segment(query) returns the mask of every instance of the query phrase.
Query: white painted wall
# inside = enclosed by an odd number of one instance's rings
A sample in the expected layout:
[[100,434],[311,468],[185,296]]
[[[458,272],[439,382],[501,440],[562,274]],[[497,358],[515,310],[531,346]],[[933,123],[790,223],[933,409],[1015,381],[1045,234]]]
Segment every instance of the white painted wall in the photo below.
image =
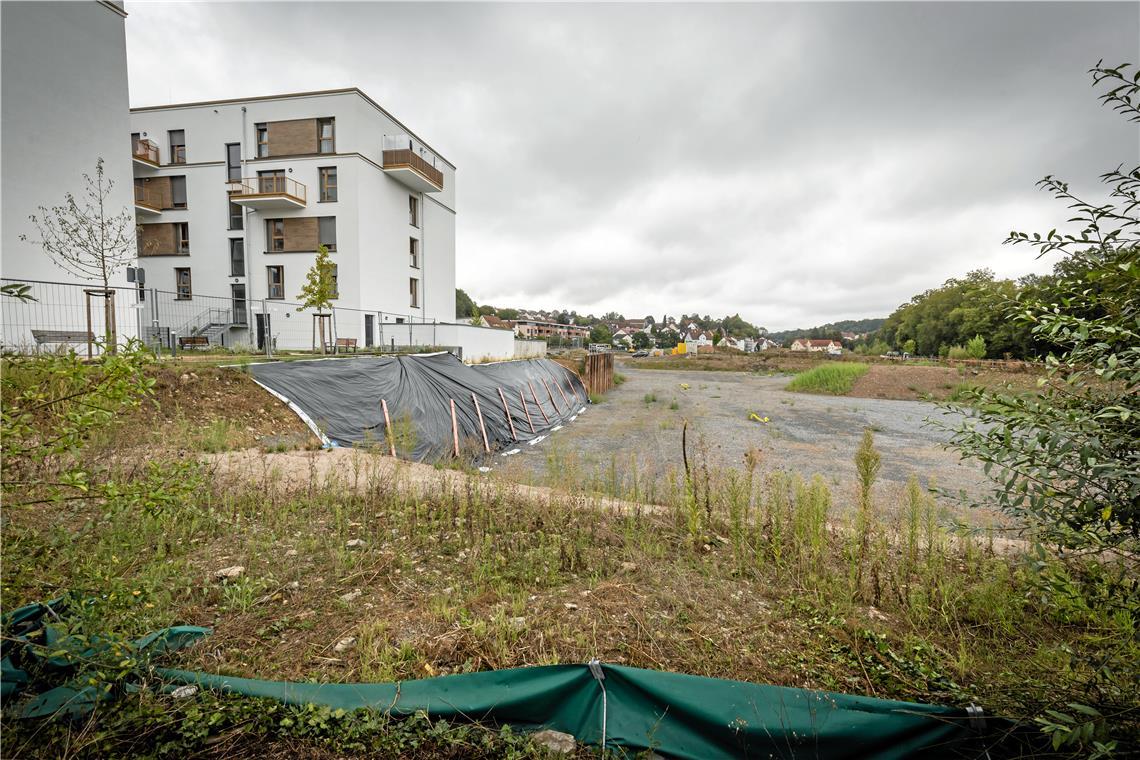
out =
[[[97,2],[6,2],[0,3],[0,61],[2,97],[2,226],[0,272],[2,277],[78,283],[79,278],[55,266],[39,246],[19,239],[21,233],[37,239],[38,235],[28,218],[40,206],[62,205],[66,191],[79,198],[86,187],[82,173],[94,174],[96,160],[102,156],[106,175],[114,184],[107,210],[134,212],[129,134],[127,74],[123,15]],[[23,313],[6,306],[3,340],[6,345],[18,345],[30,339],[29,329],[49,320],[59,324],[54,329],[84,328],[85,324],[69,324],[76,319],[87,321],[81,308],[78,318],[58,311],[54,317],[41,307]],[[116,274],[111,283],[126,286],[125,271]],[[47,298],[73,300],[62,292],[42,294]],[[128,315],[123,313],[118,320],[122,325]]]

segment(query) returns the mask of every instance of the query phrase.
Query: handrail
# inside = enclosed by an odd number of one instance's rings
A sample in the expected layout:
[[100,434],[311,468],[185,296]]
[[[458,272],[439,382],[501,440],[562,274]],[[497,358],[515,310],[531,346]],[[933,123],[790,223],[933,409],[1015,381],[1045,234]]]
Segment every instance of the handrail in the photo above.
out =
[[383,165],[385,169],[408,166],[416,171],[438,187],[443,189],[443,173],[419,155],[410,149],[401,149],[397,150],[383,150],[382,155]]
[[136,158],[156,164],[159,164],[159,149],[157,145],[148,139],[141,139],[134,142],[132,146],[132,156]]
[[286,195],[294,198],[302,202],[307,202],[307,189],[305,185],[285,176],[277,175],[269,175],[228,180],[226,182],[228,192],[235,197],[274,195]]
[[[232,310],[219,307],[209,307],[181,325],[175,332],[178,336],[199,335],[206,331],[211,324],[232,324]],[[215,314],[219,315],[219,319],[214,319]]]

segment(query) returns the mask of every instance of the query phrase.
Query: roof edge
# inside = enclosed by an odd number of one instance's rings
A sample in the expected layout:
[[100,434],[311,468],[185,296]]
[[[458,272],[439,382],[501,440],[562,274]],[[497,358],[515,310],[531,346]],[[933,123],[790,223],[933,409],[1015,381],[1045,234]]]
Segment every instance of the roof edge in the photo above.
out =
[[421,138],[401,121],[357,87],[330,89],[248,97],[219,99],[157,105],[133,107],[129,109],[129,113],[137,113],[218,105],[226,105],[253,102],[348,94],[355,94],[390,119],[414,138],[428,148],[439,158],[448,164],[454,171],[457,167],[426,141]]

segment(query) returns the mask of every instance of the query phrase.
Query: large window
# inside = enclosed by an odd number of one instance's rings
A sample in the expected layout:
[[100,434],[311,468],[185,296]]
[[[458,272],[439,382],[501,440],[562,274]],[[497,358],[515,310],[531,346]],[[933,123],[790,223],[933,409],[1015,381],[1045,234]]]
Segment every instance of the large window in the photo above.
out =
[[336,217],[329,216],[327,217],[319,217],[319,244],[327,247],[330,252],[336,252]]
[[175,268],[176,300],[190,300],[192,297],[191,268]]
[[325,118],[323,119],[318,119],[319,153],[326,154],[330,154],[335,153],[335,118]]
[[419,208],[418,199],[414,196],[409,196],[409,224],[414,227],[419,227]]
[[170,164],[182,164],[186,163],[186,153],[185,134],[184,130],[170,130],[168,133],[169,138],[170,156]]
[[284,219],[270,219],[266,221],[267,231],[267,243],[268,251],[273,252],[280,252],[285,250]]
[[240,143],[228,143],[226,146],[227,176],[227,180],[240,180],[241,176]]
[[244,239],[239,238],[233,238],[229,239],[230,249],[231,276],[236,277],[244,276],[245,272]]
[[285,169],[258,171],[259,193],[265,194],[276,193],[284,193],[286,189]]
[[285,295],[283,265],[267,266],[267,279],[268,283],[267,298],[272,299],[284,299]]
[[418,269],[420,268],[419,254],[419,241],[415,238],[409,238],[410,267]]
[[336,167],[319,167],[320,193],[320,202],[334,202],[338,200],[337,187],[337,171]]
[[190,251],[189,226],[188,223],[174,223],[176,249],[176,253],[188,255]]
[[269,156],[269,152],[268,131],[267,124],[263,123],[259,123],[255,125],[256,141],[256,156],[259,158],[264,158]]
[[410,278],[410,306],[413,308],[419,308],[419,279],[415,278]]
[[242,206],[230,200],[229,205],[229,230],[241,230],[244,226],[244,219]]
[[183,209],[187,208],[186,176],[173,176],[170,178],[171,198],[172,209]]

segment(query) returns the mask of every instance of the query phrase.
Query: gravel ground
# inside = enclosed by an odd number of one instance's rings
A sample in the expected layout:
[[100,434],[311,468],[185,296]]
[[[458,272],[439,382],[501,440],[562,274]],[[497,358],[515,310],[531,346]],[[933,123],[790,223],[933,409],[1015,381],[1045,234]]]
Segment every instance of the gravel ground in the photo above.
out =
[[[903,485],[913,473],[923,483],[981,495],[987,482],[979,464],[960,461],[957,454],[942,447],[949,434],[926,423],[933,418],[952,425],[957,419],[928,402],[826,396],[785,392],[789,375],[763,376],[754,373],[646,370],[628,364],[619,370],[628,380],[568,426],[537,446],[523,446],[505,469],[538,480],[547,475],[553,447],[563,462],[568,457],[586,470],[613,467],[627,471],[635,457],[638,468],[658,476],[681,463],[681,435],[683,419],[689,422],[690,447],[703,445],[713,466],[742,467],[744,453],[753,445],[762,451],[761,470],[782,469],[807,475],[821,474],[838,495],[850,493],[855,484],[854,453],[865,428],[871,427],[882,458],[881,478],[884,490]],[[768,423],[748,419],[753,411]],[[645,402],[646,394],[655,396],[657,401]]]

